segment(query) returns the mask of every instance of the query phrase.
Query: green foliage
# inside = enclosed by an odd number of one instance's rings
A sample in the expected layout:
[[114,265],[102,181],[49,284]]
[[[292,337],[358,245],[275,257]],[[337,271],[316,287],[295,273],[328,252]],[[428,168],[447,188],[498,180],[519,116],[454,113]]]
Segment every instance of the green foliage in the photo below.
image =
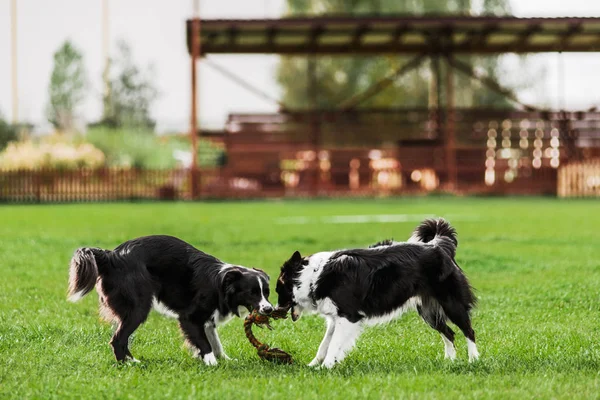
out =
[[[362,92],[378,81],[409,61],[409,57],[399,56],[377,57],[349,56],[320,57],[316,58],[316,73],[318,84],[317,108],[333,108],[352,96]],[[309,14],[337,14],[342,13],[359,14],[469,14],[473,12],[475,1],[467,0],[418,0],[406,1],[384,0],[317,0],[313,1],[295,0],[288,0],[288,15]],[[431,65],[428,60],[418,68],[405,75],[380,93],[360,105],[364,107],[381,107],[383,108],[428,106],[431,76]],[[305,57],[283,57],[278,69],[278,81],[283,90],[283,102],[291,109],[305,109],[311,107],[308,91],[308,63]],[[481,106],[504,106],[509,104],[505,98],[474,82],[469,78],[456,73],[455,93],[456,97],[455,105],[460,107]],[[484,70],[488,76],[496,79],[500,76],[497,57],[468,57],[463,60]],[[484,14],[507,14],[510,10],[508,0],[485,0],[480,5]],[[446,64],[440,61],[440,70],[442,78],[441,88],[443,93]]]
[[3,117],[2,113],[0,113],[0,153],[7,146],[10,141],[16,141],[18,137],[17,135],[17,131],[16,127],[8,123]]
[[110,61],[113,74],[110,78],[108,94],[103,99],[104,106],[103,125],[119,128],[125,127],[152,130],[156,124],[151,115],[151,106],[159,94],[154,85],[152,67],[145,71],[134,64],[131,48],[125,41],[120,41],[117,46],[118,53],[115,59]]
[[[291,399],[567,399],[597,398],[600,388],[600,348],[598,344],[600,268],[598,259],[600,215],[597,202],[542,199],[407,198],[383,200],[306,201],[15,206],[0,206],[0,398],[54,398]],[[258,339],[291,352],[296,364],[281,367],[260,361],[244,335],[240,318],[218,329],[227,354],[237,360],[221,362],[217,367],[206,367],[186,350],[176,322],[152,312],[147,322],[135,332],[130,349],[141,364],[116,365],[108,343],[114,328],[98,319],[98,297],[94,290],[77,305],[65,302],[69,260],[77,246],[112,248],[130,238],[155,233],[175,235],[228,262],[264,269],[271,277],[271,302],[277,299],[274,286],[279,267],[298,248],[304,255],[330,249],[364,246],[385,238],[407,239],[422,214],[446,215],[457,228],[459,236],[457,262],[467,273],[480,301],[472,319],[482,359],[468,365],[465,339],[457,330],[457,361],[444,360],[444,347],[439,335],[412,312],[390,325],[367,328],[342,365],[331,371],[305,367],[316,352],[325,330],[322,318],[307,315],[294,324],[290,319],[273,322],[274,330],[255,330]],[[321,222],[327,215],[404,214],[410,222],[338,224]],[[307,216],[306,224],[289,224],[289,216]]]
[[[157,136],[149,129],[119,128],[111,128],[98,126],[89,129],[88,134],[80,139],[91,143],[105,154],[107,165],[112,166],[131,167],[153,169],[168,169],[181,166],[173,156],[175,150],[186,151],[190,149],[189,138],[180,136]],[[198,146],[199,152],[199,166],[204,167],[218,166],[218,159],[222,151],[211,142],[201,139]]]
[[73,131],[77,109],[85,98],[87,86],[86,75],[82,53],[67,39],[54,54],[54,65],[48,89],[49,95],[49,102],[47,106],[47,119],[57,128],[66,131]]

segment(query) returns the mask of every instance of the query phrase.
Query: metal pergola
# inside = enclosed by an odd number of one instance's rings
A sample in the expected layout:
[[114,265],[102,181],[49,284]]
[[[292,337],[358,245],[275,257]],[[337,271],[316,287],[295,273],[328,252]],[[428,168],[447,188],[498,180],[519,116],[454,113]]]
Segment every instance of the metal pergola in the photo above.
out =
[[[408,16],[404,15],[368,16],[335,15],[331,16],[305,16],[276,19],[231,20],[194,18],[187,21],[187,45],[191,56],[192,104],[190,133],[194,155],[197,147],[196,84],[196,63],[198,58],[211,54],[267,54],[307,56],[314,60],[315,55],[414,55],[413,59],[362,93],[357,94],[338,106],[341,110],[351,110],[365,99],[379,92],[401,75],[419,66],[425,57],[433,57],[432,66],[437,87],[441,81],[438,58],[444,58],[448,65],[446,77],[446,117],[444,139],[449,189],[455,188],[457,172],[453,119],[454,101],[454,69],[463,72],[528,109],[535,109],[521,103],[512,93],[494,81],[478,75],[474,68],[456,59],[454,55],[559,52],[600,52],[600,18],[518,18],[510,16]],[[309,66],[309,88],[315,85],[314,61]],[[194,157],[192,172],[193,196],[195,196],[197,164]],[[315,128],[312,137],[316,150],[318,145]]]

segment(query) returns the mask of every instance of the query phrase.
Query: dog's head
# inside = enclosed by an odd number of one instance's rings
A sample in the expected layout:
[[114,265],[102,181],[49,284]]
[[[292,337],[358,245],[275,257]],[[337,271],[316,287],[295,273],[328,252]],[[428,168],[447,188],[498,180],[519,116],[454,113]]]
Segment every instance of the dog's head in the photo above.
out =
[[241,267],[233,267],[225,270],[222,279],[222,289],[226,304],[232,312],[239,316],[238,307],[246,307],[250,313],[256,309],[259,313],[267,315],[271,313],[274,309],[272,305],[268,300],[269,294],[269,277],[264,271],[257,269],[249,269]]
[[295,282],[304,266],[304,261],[300,253],[297,250],[282,266],[277,282],[276,289],[278,296],[278,307],[291,308],[292,320],[295,322],[300,318],[301,310],[295,300],[293,291]]

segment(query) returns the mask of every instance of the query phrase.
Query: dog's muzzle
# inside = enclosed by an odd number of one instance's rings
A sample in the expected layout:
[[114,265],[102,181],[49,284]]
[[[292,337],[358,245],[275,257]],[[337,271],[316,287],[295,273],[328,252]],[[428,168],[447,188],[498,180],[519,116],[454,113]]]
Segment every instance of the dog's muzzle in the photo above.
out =
[[296,308],[297,307],[292,306],[291,309],[291,317],[293,322],[295,322],[300,318],[301,314]]
[[273,306],[269,305],[265,305],[265,306],[259,308],[259,313],[265,315],[270,315],[274,310]]

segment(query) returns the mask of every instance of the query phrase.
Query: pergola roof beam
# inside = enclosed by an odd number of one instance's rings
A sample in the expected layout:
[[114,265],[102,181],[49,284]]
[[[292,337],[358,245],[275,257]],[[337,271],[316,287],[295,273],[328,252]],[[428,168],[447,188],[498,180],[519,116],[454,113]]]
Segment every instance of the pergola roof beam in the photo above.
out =
[[[220,53],[279,54],[296,55],[319,54],[416,54],[429,53],[486,54],[552,52],[589,52],[600,51],[600,18],[537,18],[450,16],[339,16],[313,16],[276,19],[238,20],[201,20],[200,47],[201,54]],[[189,39],[191,24],[188,20],[188,49],[191,43]]]

